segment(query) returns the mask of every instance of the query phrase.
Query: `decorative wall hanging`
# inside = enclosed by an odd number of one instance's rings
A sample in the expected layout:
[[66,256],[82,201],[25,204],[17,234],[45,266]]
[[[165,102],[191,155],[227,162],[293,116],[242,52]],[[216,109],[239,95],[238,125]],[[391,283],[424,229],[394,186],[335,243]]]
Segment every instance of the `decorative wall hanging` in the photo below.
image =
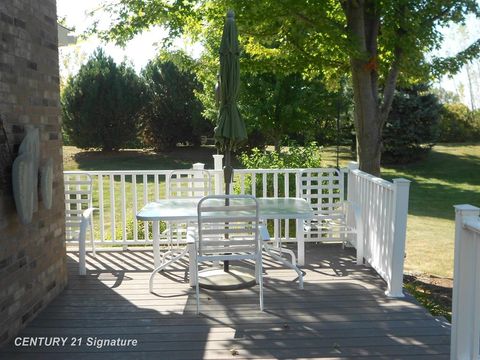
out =
[[45,164],[41,167],[40,172],[40,192],[44,208],[47,209],[51,209],[52,205],[53,185],[53,159],[49,158]]
[[40,148],[39,133],[39,129],[28,126],[26,129],[27,133],[25,137],[20,145],[19,150],[19,154],[29,153],[32,157],[32,186],[33,197],[34,205],[33,210],[35,213],[38,209],[38,173],[40,158]]
[[[27,224],[31,222],[33,213],[38,210],[38,195],[39,173],[38,173],[40,157],[40,148],[39,129],[30,126],[26,128],[26,135],[19,147],[19,156],[14,160],[12,168],[12,176],[13,194],[18,215],[22,224]],[[45,188],[47,202],[49,197],[48,188],[48,178],[52,178],[53,173],[49,175],[48,165],[45,171]],[[51,206],[51,201],[47,205]]]
[[34,200],[32,188],[34,187],[34,177],[32,173],[33,167],[33,158],[31,154],[27,153],[20,154],[14,161],[12,168],[12,180],[14,199],[18,215],[22,224],[28,224],[31,222],[34,208]]

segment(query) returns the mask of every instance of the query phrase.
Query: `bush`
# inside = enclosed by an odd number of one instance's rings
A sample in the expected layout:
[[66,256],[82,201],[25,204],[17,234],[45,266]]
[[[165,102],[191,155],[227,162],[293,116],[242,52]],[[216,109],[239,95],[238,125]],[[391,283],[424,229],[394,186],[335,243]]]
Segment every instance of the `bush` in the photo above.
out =
[[169,150],[175,147],[177,143],[188,143],[199,146],[201,135],[213,133],[212,125],[202,117],[202,106],[193,93],[199,89],[199,84],[193,74],[186,71],[182,71],[176,67],[174,63],[169,61],[162,62],[159,58],[148,63],[142,74],[146,85],[146,103],[142,115],[142,122],[144,142],[159,151]]
[[65,138],[72,144],[81,148],[91,148],[109,151],[124,148],[130,143],[135,142],[137,131],[137,116],[142,104],[142,84],[133,69],[123,64],[117,65],[111,57],[106,56],[102,50],[97,50],[91,58],[80,69],[77,75],[68,80],[61,98],[63,121],[63,129],[65,133]]
[[[316,168],[321,167],[321,161],[320,150],[315,141],[304,147],[297,146],[295,143],[291,143],[287,151],[282,152],[270,151],[265,151],[255,148],[250,152],[241,154],[239,159],[243,166],[248,169],[276,169],[299,168]],[[278,190],[281,195],[295,196],[295,177],[292,173],[289,179],[289,194],[283,194],[285,181],[284,175],[278,175]],[[272,175],[267,176],[267,192],[266,196],[273,196],[274,187],[273,186],[274,180]],[[245,179],[245,188],[247,193],[251,193],[252,179],[248,175]],[[262,194],[262,183],[256,182],[256,194]],[[235,192],[241,192],[238,185],[236,183]]]
[[480,140],[480,113],[477,111],[471,112],[465,104],[457,103],[450,104],[445,104],[441,112],[440,131],[439,141],[446,142],[455,142],[478,141]]
[[252,151],[248,153],[242,153],[240,156],[240,160],[243,166],[248,169],[256,169],[260,168],[267,169],[298,168],[313,168],[321,166],[321,158],[318,146],[316,142],[312,142],[304,147],[297,146],[296,143],[290,143],[287,151],[281,152],[261,150],[257,148],[252,149]]
[[408,89],[400,89],[395,95],[390,114],[384,128],[383,135],[383,153],[382,160],[386,163],[405,163],[415,161],[426,155],[434,145],[438,137],[438,126],[440,117],[441,105],[435,95],[425,92],[429,89],[424,85],[419,85]]

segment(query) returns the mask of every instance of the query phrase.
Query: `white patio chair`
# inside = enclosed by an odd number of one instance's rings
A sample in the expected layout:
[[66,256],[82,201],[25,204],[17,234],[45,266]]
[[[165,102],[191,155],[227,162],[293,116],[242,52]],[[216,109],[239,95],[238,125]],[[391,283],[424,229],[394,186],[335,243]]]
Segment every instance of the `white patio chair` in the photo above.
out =
[[302,236],[305,242],[341,242],[343,246],[350,245],[355,247],[357,251],[357,264],[363,264],[363,224],[360,207],[356,204],[345,200],[344,195],[344,176],[342,172],[333,168],[326,169],[316,169],[306,170],[301,173],[299,190],[300,196],[309,202],[315,214],[313,219],[304,221],[303,232]]
[[[198,205],[198,232],[190,230],[187,235],[189,243],[194,247],[193,256],[190,260],[193,264],[194,281],[196,289],[197,315],[200,311],[198,272],[200,262],[213,261],[249,260],[255,261],[255,276],[260,289],[259,294],[260,308],[263,312],[262,241],[259,228],[259,212],[258,203],[254,196],[247,195],[213,195],[202,198]],[[228,199],[228,206],[224,203]]]
[[64,174],[65,201],[65,214],[66,242],[78,242],[80,259],[79,264],[79,275],[86,275],[85,261],[86,251],[86,241],[87,231],[90,230],[90,241],[93,255],[96,256],[93,232],[93,224],[92,217],[94,209],[92,201],[92,179],[90,175],[86,174]]
[[[187,169],[183,170],[175,170],[169,173],[166,180],[167,193],[166,196],[170,199],[199,199],[211,194],[211,187],[212,183],[210,174],[207,170],[193,169]],[[188,252],[187,245],[187,237],[186,239],[187,228],[194,224],[179,222],[175,222],[169,221],[162,235],[167,238],[168,249],[163,252],[161,261],[159,266],[155,268],[151,274],[149,282],[149,291],[153,292],[153,278],[156,273],[163,270],[168,266],[186,256]]]
[[[199,169],[186,169],[184,170],[175,170],[169,173],[166,180],[167,193],[166,196],[169,199],[199,199],[212,194],[212,183],[210,174],[207,170]],[[188,222],[187,224],[180,222],[167,222],[167,228],[163,234],[167,238],[170,251],[164,253],[164,257],[175,252],[174,248],[178,249],[185,246],[186,238],[186,230],[190,225]]]

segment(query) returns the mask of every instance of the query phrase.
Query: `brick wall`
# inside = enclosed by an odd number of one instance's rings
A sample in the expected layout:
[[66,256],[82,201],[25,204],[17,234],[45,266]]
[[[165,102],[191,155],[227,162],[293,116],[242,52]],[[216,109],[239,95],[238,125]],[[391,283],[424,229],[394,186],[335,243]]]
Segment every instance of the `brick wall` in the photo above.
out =
[[[64,216],[61,137],[60,132],[58,54],[57,45],[56,0],[0,0],[0,120],[3,125],[0,129],[0,345],[12,337],[64,288],[67,282],[64,237]],[[10,178],[12,161],[25,134],[26,124],[40,128],[41,154],[41,165],[49,156],[54,158],[54,196],[52,210],[45,210],[40,202],[31,224],[21,225],[16,214]]]

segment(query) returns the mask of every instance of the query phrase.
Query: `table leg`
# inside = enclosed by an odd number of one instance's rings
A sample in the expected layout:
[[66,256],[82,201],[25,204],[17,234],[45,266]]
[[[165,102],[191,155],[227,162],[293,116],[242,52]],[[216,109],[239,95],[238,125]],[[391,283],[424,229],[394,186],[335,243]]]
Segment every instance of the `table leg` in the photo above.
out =
[[154,263],[154,267],[156,268],[161,265],[160,264],[161,262],[159,244],[160,246],[159,231],[159,221],[153,221],[152,225],[153,227],[152,231],[153,233],[153,247]]
[[303,223],[301,220],[297,220],[296,223],[296,227],[297,247],[297,253],[298,259],[297,264],[300,266],[304,266],[305,262],[305,247],[303,229]]

